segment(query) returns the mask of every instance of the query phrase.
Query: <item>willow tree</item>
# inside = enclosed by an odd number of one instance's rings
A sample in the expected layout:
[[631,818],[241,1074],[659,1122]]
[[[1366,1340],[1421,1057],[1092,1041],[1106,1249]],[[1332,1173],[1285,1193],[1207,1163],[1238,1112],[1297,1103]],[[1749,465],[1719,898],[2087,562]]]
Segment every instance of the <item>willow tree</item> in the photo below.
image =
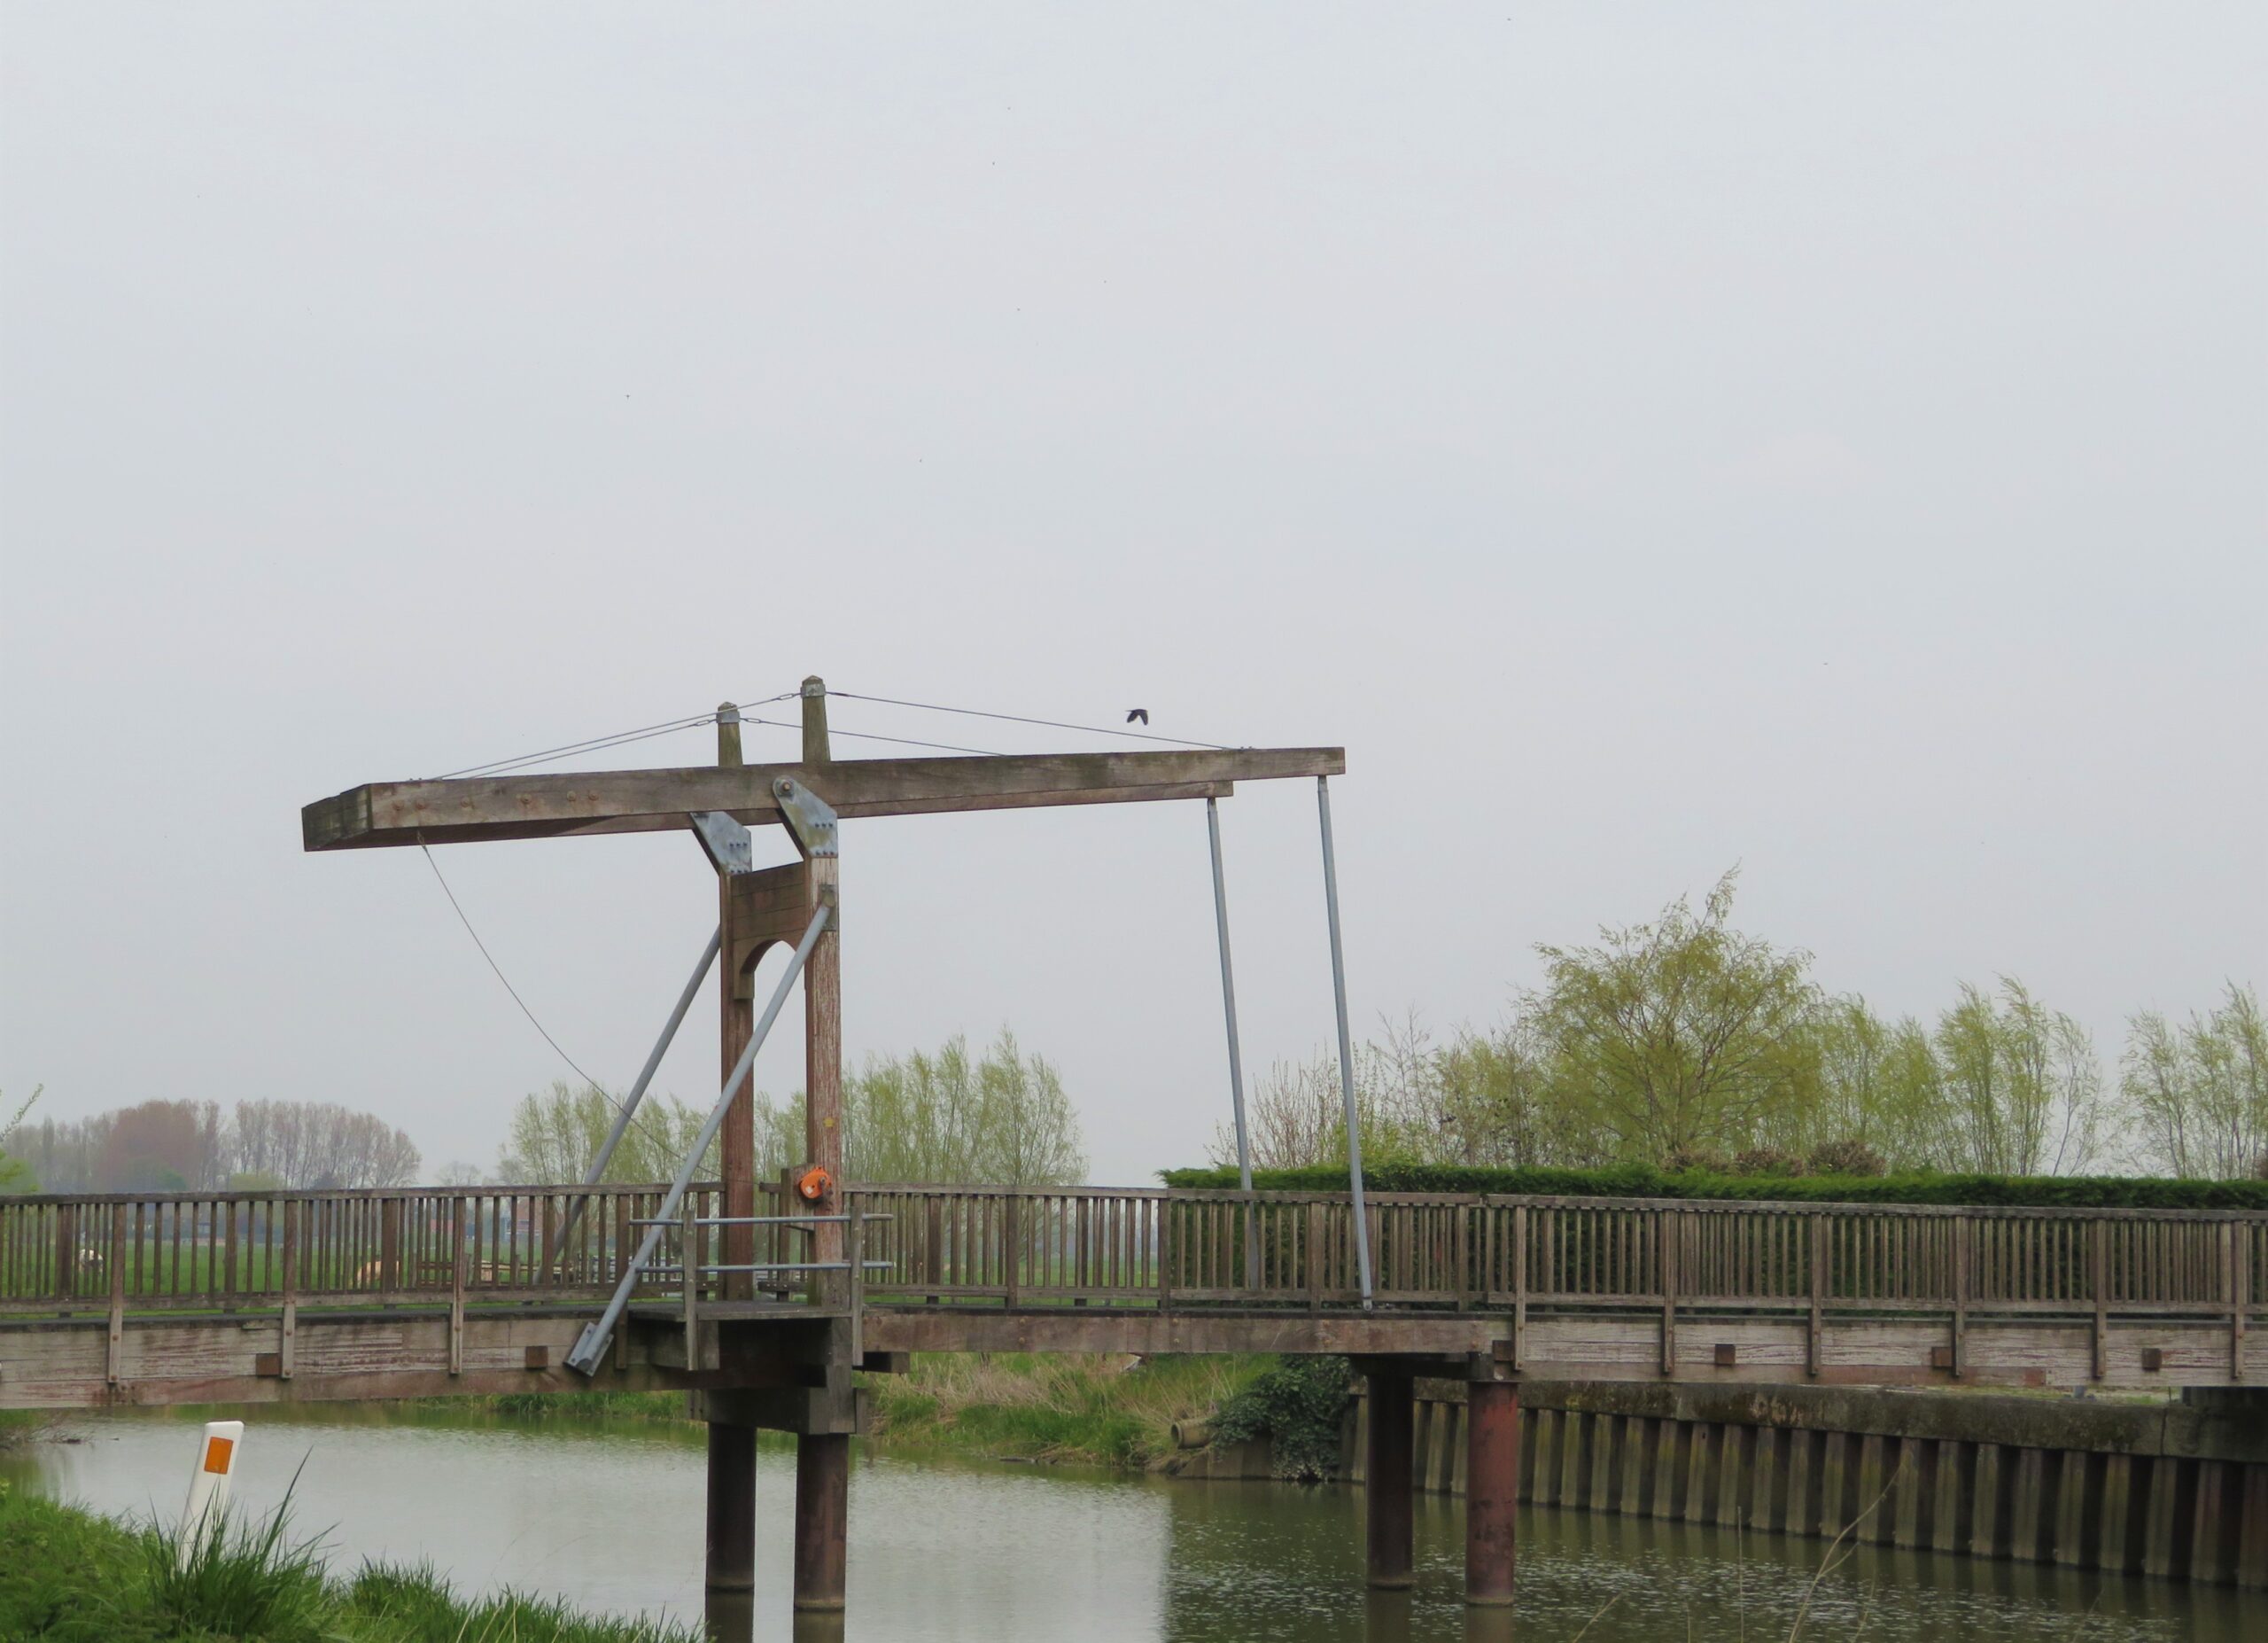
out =
[[2020,981],[2003,976],[1997,998],[1968,983],[1961,984],[1957,1002],[1941,1015],[1934,1037],[1952,1167],[2004,1176],[2082,1172],[2097,1161],[2114,1141],[2115,1116],[2106,1101],[2101,1071],[2087,1033],[2072,1016],[2048,1008]]
[[1546,985],[1523,998],[1523,1017],[1547,1062],[1549,1087],[1573,1121],[1597,1133],[1618,1156],[1662,1161],[1761,1145],[1799,1147],[1809,1140],[1820,1092],[1817,1046],[1807,1030],[1822,1001],[1809,977],[1810,955],[1738,933],[1729,926],[1737,870],[1720,878],[1697,913],[1681,897],[1651,923],[1601,929],[1599,945],[1583,947],[1541,946]]
[[2121,1077],[2121,1089],[2144,1133],[2146,1145],[2156,1161],[2179,1177],[2227,1178],[2268,1172],[2268,1024],[2256,993],[2231,981],[2219,1008],[2175,1026],[2155,1011],[2140,1011],[2132,1017]]

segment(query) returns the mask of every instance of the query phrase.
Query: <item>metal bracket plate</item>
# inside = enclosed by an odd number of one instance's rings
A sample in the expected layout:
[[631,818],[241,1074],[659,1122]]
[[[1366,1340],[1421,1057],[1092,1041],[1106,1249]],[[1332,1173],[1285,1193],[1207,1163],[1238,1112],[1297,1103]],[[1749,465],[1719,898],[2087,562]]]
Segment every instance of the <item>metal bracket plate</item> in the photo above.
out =
[[724,812],[689,812],[689,820],[699,841],[718,872],[729,875],[742,874],[754,871],[752,837],[749,829]]
[[781,776],[773,783],[773,795],[779,803],[785,822],[807,855],[814,857],[837,856],[837,814],[813,792],[791,778]]

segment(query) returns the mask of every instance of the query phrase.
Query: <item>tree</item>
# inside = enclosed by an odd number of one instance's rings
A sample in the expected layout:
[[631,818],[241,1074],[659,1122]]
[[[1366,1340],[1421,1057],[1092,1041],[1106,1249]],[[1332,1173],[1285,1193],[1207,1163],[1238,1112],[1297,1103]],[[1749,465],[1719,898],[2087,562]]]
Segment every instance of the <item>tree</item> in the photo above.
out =
[[223,1141],[223,1154],[233,1170],[271,1177],[295,1189],[327,1184],[348,1188],[403,1185],[416,1177],[422,1157],[406,1133],[373,1115],[326,1102],[263,1100],[237,1102]]
[[1953,1166],[1985,1173],[2021,1175],[2083,1172],[2112,1140],[2101,1069],[2087,1034],[2071,1016],[2047,1009],[2020,981],[2003,976],[1998,1000],[1963,982],[1957,1003],[1941,1015],[1935,1037]]
[[[1005,1027],[980,1058],[971,1060],[965,1038],[957,1035],[933,1055],[917,1052],[902,1058],[871,1058],[844,1086],[844,1168],[854,1180],[939,1183],[987,1182],[1008,1185],[1063,1185],[1076,1181],[1086,1170],[1080,1125],[1055,1067],[1043,1056],[1025,1055],[1012,1032]],[[776,1145],[801,1156],[801,1096],[775,1126]]]
[[2140,1011],[2130,1018],[2130,1034],[2122,1063],[2121,1090],[2141,1129],[2147,1151],[2160,1165],[2182,1177],[2231,1178],[2259,1172],[2268,1153],[2268,1025],[2256,993],[2231,981],[2220,1007],[2177,1028],[2155,1011]]
[[[556,1079],[546,1091],[525,1094],[513,1110],[497,1173],[500,1181],[517,1184],[565,1184],[583,1181],[621,1110],[617,1098],[592,1085],[577,1087]],[[708,1115],[672,1096],[653,1094],[641,1103],[602,1178],[617,1184],[660,1182],[673,1179]],[[713,1144],[705,1166],[697,1174],[713,1178],[718,1165]]]
[[214,1103],[151,1101],[113,1112],[96,1168],[102,1190],[123,1192],[210,1190],[219,1186],[226,1174],[218,1109]]
[[977,1179],[1014,1186],[1068,1185],[1078,1181],[1087,1170],[1080,1125],[1055,1067],[1041,1055],[1025,1056],[1012,1032],[1004,1027],[979,1065],[980,1112]]
[[1546,985],[1524,999],[1524,1010],[1550,1066],[1549,1077],[1574,1122],[1591,1127],[1615,1156],[1655,1161],[1765,1144],[1799,1145],[1814,1119],[1821,1086],[1815,1048],[1805,1030],[1820,1003],[1805,952],[1779,950],[1728,927],[1737,870],[1720,878],[1697,916],[1683,898],[1670,904],[1654,923],[1601,930],[1601,945],[1590,947],[1538,946],[1546,966]]

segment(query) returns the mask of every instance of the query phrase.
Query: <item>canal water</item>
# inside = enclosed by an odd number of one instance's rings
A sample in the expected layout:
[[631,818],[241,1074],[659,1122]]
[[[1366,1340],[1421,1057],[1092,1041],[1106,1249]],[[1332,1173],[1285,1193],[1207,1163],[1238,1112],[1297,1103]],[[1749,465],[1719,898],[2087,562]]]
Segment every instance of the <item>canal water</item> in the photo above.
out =
[[[793,1450],[765,1448],[758,1481],[759,1583],[751,1615],[721,1617],[726,1630],[762,1639],[1128,1643],[1741,1643],[1800,1637],[1844,1643],[2086,1639],[2245,1643],[2268,1639],[2268,1596],[1915,1552],[1862,1548],[1825,1571],[1826,1543],[1542,1508],[1523,1510],[1517,1616],[1467,1612],[1461,1602],[1461,1511],[1454,1501],[1419,1498],[1416,1588],[1409,1594],[1370,1595],[1363,1583],[1359,1491],[1170,1480],[892,1452],[860,1456],[852,1489],[848,1623],[796,1630],[787,1597]],[[703,1437],[693,1424],[596,1425],[370,1405],[315,1413],[252,1410],[237,1484],[240,1503],[265,1511],[298,1472],[296,1522],[327,1536],[334,1569],[350,1571],[362,1558],[432,1562],[467,1593],[509,1586],[614,1612],[700,1616]],[[77,1419],[0,1456],[0,1476],[14,1485],[121,1515],[177,1513],[198,1444],[196,1421],[175,1415]]]

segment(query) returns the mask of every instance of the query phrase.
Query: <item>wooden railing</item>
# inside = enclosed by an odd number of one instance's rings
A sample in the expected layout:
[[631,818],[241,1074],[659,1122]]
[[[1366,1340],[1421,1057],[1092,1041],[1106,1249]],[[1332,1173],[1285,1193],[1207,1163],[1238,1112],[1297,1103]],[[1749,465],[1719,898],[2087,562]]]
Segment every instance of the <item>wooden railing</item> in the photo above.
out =
[[[2222,1314],[2268,1304],[2268,1214],[2203,1211],[2085,1211],[1374,1194],[1366,1205],[1377,1301],[1400,1305],[1504,1308],[1571,1306],[2022,1312]],[[870,1298],[969,1302],[1342,1306],[1358,1300],[1351,1203],[1346,1195],[863,1185],[853,1191],[866,1211],[891,1216],[867,1233],[867,1256],[891,1263],[868,1278]]]
[[[0,1197],[0,1312],[57,1312],[122,1305],[127,1311],[261,1309],[289,1302],[320,1304],[546,1299],[607,1292],[617,1280],[637,1242],[632,1222],[656,1213],[666,1189],[659,1185],[573,1188],[532,1186],[458,1189],[431,1188]],[[695,1189],[699,1214],[716,1214],[714,1185]]]
[[[1376,1300],[1387,1305],[1523,1310],[1528,1307],[1765,1310],[2227,1316],[2237,1328],[2268,1299],[2268,1214],[2202,1211],[2020,1210],[1384,1194],[1367,1203]],[[657,1214],[663,1187],[536,1187],[0,1197],[0,1312],[236,1310],[278,1305],[531,1301],[603,1295],[620,1278],[643,1219]],[[1358,1301],[1351,1204],[1345,1195],[870,1185],[850,1189],[864,1218],[870,1304],[1340,1308]],[[793,1229],[761,1228],[757,1258],[804,1258]],[[695,1189],[695,1218],[722,1213],[712,1183]]]

